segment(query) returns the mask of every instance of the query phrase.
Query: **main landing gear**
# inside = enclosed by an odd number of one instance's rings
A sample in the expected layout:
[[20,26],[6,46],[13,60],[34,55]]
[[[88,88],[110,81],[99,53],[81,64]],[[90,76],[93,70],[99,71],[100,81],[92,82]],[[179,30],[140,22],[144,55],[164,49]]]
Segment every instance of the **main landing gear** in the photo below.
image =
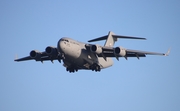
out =
[[93,71],[97,71],[95,72],[99,71],[100,73],[101,69],[99,65],[94,63],[94,64],[90,66],[90,69]]
[[73,73],[78,71],[78,69],[72,67],[68,67],[67,66],[66,71],[69,71],[71,73],[72,72]]
[[[101,70],[100,66],[98,64],[95,63],[93,64],[89,67],[92,71],[100,72]],[[77,68],[70,66],[68,67],[66,67],[66,71],[70,72],[71,73],[77,72],[79,70]]]

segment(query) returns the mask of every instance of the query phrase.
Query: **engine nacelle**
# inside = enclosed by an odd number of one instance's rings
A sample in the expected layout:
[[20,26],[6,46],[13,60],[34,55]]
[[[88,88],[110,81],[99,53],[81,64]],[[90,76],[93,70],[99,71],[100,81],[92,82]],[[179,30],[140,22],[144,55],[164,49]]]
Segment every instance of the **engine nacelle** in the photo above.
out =
[[57,56],[58,54],[57,48],[51,46],[47,46],[49,47],[46,47],[45,51],[47,54],[48,55],[53,56]]
[[40,59],[41,57],[41,52],[40,52],[36,50],[32,50],[30,53],[30,57],[36,60]]
[[126,55],[126,50],[122,47],[117,47],[115,48],[114,49],[114,53],[115,55],[119,55],[123,57]]
[[102,53],[102,47],[98,45],[91,45],[90,49],[92,53],[93,52],[98,54]]

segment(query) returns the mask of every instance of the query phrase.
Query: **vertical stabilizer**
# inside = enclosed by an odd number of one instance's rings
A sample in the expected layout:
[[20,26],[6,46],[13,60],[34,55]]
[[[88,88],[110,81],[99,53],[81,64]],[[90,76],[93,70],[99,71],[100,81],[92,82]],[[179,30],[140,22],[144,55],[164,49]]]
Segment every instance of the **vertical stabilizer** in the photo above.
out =
[[[106,42],[105,42],[104,46],[113,47],[113,46],[115,42],[116,40],[117,42],[117,38],[115,38],[113,37],[114,33],[110,31],[109,32],[107,36]],[[101,65],[102,63],[103,68],[109,67],[113,65],[113,61],[112,58],[108,57],[106,59],[104,58],[98,58],[98,59],[100,63]]]
[[109,30],[108,36],[104,45],[104,46],[113,47],[113,46],[115,42],[116,40],[117,42],[117,38],[113,37],[114,33],[110,31]]

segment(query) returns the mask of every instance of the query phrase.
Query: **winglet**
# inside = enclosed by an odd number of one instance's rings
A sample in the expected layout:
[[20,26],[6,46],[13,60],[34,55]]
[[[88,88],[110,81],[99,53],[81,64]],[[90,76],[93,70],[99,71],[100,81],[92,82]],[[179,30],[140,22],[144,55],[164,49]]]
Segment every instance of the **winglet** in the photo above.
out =
[[169,50],[163,55],[168,56],[169,55],[171,48],[167,49]]
[[14,61],[17,61],[18,57],[18,55],[16,53]]

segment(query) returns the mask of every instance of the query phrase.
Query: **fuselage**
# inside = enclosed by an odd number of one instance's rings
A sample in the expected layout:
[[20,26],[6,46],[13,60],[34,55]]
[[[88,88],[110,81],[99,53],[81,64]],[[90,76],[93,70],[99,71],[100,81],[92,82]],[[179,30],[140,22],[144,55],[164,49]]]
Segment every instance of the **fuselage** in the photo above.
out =
[[92,70],[93,71],[99,72],[102,70],[101,69],[109,67],[113,65],[112,57],[115,57],[119,61],[119,57],[123,57],[127,60],[130,57],[135,57],[139,59],[139,57],[146,57],[146,55],[157,55],[168,56],[170,51],[170,48],[167,53],[161,53],[144,51],[128,49],[124,48],[120,46],[116,47],[114,47],[115,42],[119,39],[117,38],[134,39],[145,40],[146,38],[128,36],[116,35],[112,32],[110,31],[107,35],[96,38],[88,41],[89,42],[93,42],[98,41],[105,40],[105,42],[104,46],[96,44],[92,44],[80,42],[67,37],[64,37],[59,40],[56,47],[51,46],[47,46],[43,52],[38,52],[40,51],[34,50],[30,51],[30,55],[22,58],[16,59],[14,60],[18,62],[21,61],[34,60],[43,62],[44,61],[49,61],[53,62],[53,60],[58,60],[59,62],[63,61],[65,63],[63,64],[66,68],[66,71],[73,72],[77,71],[80,69]]
[[94,64],[98,64],[102,70],[103,67],[104,68],[112,66],[113,64],[112,60],[109,58],[105,61],[102,57],[98,57],[97,55],[86,49],[85,45],[86,45],[85,43],[79,42],[70,38],[64,37],[60,39],[57,44],[57,48],[60,53],[63,54],[64,58],[63,60],[65,68],[66,67],[72,67],[76,69],[90,69],[90,66]]

